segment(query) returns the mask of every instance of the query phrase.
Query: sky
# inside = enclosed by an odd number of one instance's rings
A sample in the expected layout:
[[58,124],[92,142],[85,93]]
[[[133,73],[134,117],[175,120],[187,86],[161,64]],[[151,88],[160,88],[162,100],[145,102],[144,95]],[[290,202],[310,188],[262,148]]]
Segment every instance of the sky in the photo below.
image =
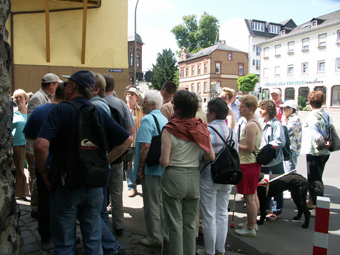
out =
[[[174,53],[180,49],[176,43],[175,36],[170,32],[173,27],[183,23],[182,18],[184,16],[193,14],[197,16],[197,20],[199,20],[204,11],[218,19],[221,28],[230,18],[256,19],[271,22],[280,22],[291,18],[298,25],[306,22],[315,17],[330,13],[334,11],[340,10],[340,0],[285,0],[281,1],[275,0],[139,0],[137,7],[137,22],[136,31],[141,37],[144,44],[142,60],[143,71],[151,70],[153,64],[156,64],[157,54],[162,52],[163,49],[171,49]],[[128,0],[128,34],[134,34],[134,25],[135,7],[138,0]]]

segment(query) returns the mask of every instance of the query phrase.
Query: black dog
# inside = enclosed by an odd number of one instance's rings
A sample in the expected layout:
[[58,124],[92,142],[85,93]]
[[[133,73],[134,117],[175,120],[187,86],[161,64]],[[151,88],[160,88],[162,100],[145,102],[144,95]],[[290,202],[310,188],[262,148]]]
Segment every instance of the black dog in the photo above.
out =
[[[291,191],[291,196],[298,209],[298,214],[292,219],[296,220],[300,220],[303,212],[305,217],[305,221],[301,228],[308,228],[310,220],[310,213],[307,207],[306,200],[309,185],[307,179],[300,175],[291,173],[280,178],[274,181],[269,183],[268,197],[274,197],[286,190]],[[261,215],[260,220],[257,221],[257,224],[262,225],[266,216],[266,206],[267,200],[266,191],[266,187],[259,186],[257,190],[258,195],[260,204],[260,209]],[[281,175],[271,174],[269,179],[273,179]],[[260,172],[260,181],[264,178],[264,174]],[[321,185],[316,185],[315,189],[316,189]]]

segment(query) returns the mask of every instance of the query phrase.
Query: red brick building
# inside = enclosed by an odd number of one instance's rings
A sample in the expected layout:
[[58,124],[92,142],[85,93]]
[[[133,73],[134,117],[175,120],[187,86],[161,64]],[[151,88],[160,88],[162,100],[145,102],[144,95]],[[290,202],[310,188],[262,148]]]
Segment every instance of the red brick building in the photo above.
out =
[[179,87],[189,89],[187,90],[197,92],[202,96],[203,102],[207,102],[213,97],[217,95],[222,87],[229,87],[238,91],[238,87],[237,80],[239,76],[245,76],[248,72],[248,54],[239,50],[226,45],[225,42],[220,43],[204,49],[196,53],[187,53],[184,47],[181,49],[181,53],[178,64],[179,64]]

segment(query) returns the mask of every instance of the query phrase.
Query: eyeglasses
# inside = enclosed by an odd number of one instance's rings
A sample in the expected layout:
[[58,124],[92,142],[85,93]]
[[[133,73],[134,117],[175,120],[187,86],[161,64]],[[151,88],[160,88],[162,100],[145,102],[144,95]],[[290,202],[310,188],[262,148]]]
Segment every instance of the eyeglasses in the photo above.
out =
[[248,108],[248,106],[245,106],[239,105],[239,109]]

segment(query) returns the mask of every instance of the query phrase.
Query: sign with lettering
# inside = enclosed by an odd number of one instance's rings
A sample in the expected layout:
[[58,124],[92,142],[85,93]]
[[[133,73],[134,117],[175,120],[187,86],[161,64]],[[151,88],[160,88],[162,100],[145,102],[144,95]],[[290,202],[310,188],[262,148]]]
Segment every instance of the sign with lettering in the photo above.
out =
[[116,72],[120,73],[123,72],[123,69],[109,69],[109,72]]

